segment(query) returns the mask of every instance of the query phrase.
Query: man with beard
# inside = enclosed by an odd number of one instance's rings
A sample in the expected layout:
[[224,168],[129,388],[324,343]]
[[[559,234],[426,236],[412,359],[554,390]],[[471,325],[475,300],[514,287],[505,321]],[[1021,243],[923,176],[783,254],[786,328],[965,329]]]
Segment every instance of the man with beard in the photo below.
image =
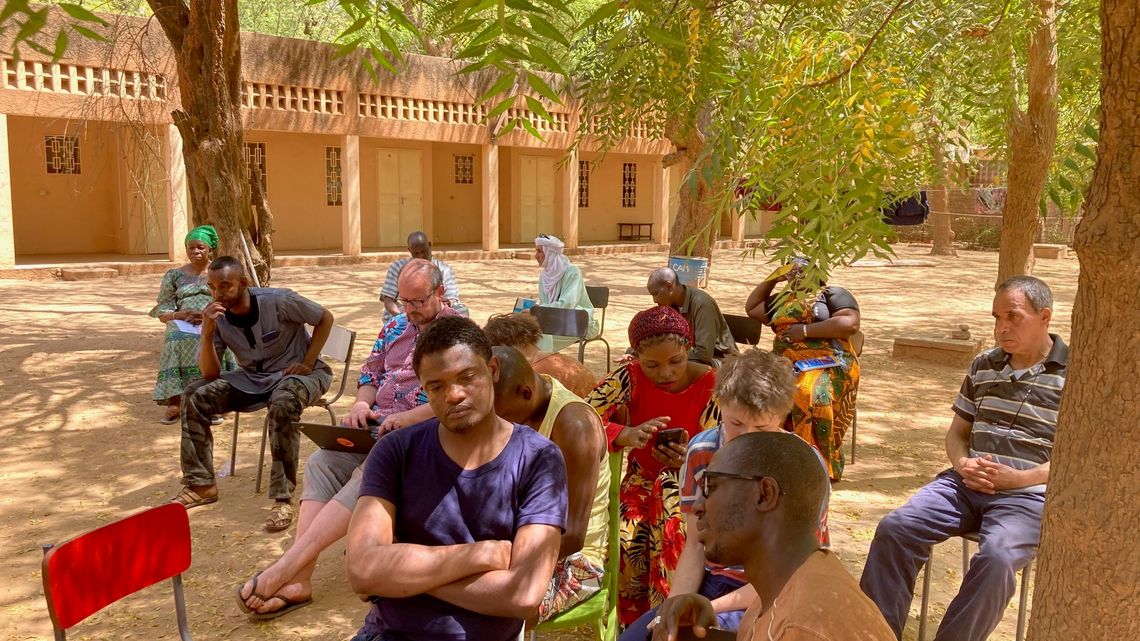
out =
[[[737,639],[784,641],[892,641],[895,637],[873,602],[862,593],[858,585],[831,550],[821,549],[818,534],[820,510],[829,485],[827,474],[811,446],[793,434],[778,432],[756,432],[739,436],[720,447],[699,479],[699,497],[694,507],[698,527],[688,535],[699,537],[708,560],[725,565],[743,565],[745,574],[758,595],[743,617]],[[662,604],[652,625],[654,641],[676,641],[681,626],[692,626],[701,638],[718,621],[708,598],[690,593],[671,597]]]
[[[218,492],[212,457],[213,449],[212,416],[267,402],[271,465],[269,495],[276,502],[264,524],[270,532],[288,529],[297,514],[291,498],[296,485],[300,443],[299,430],[292,424],[300,418],[303,408],[316,402],[329,389],[334,373],[318,356],[334,324],[333,315],[323,307],[286,288],[251,288],[240,261],[224,255],[208,265],[208,286],[215,299],[203,311],[199,357],[202,379],[188,386],[183,395],[182,412],[181,464],[184,487],[173,500],[190,508],[217,502]],[[221,372],[221,356],[227,348],[234,354],[239,369]],[[315,326],[311,339],[306,330],[306,324]]]
[[392,432],[376,443],[365,464],[360,494],[349,529],[346,560],[349,582],[358,594],[369,596],[373,606],[355,641],[454,641],[458,640],[511,641],[519,637],[525,619],[535,614],[550,582],[567,513],[566,467],[558,447],[529,427],[508,422],[495,414],[494,384],[500,369],[485,335],[470,319],[450,317],[437,320],[419,337],[412,363],[437,418]]

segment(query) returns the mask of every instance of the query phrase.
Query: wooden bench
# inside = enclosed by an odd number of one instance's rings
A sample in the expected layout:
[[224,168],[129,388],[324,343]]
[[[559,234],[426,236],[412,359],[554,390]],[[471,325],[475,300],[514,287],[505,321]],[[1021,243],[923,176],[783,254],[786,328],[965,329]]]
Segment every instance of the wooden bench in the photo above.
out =
[[644,240],[651,240],[653,237],[653,223],[637,223],[619,222],[619,240],[635,241]]

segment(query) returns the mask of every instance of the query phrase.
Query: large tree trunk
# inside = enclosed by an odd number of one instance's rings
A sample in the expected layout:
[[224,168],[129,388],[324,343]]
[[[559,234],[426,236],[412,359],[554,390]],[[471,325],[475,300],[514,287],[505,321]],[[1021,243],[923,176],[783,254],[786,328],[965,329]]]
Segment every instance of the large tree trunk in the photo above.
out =
[[1140,527],[1140,477],[1137,466],[1140,450],[1137,429],[1140,424],[1140,318],[1135,311],[1140,308],[1140,206],[1135,197],[1140,191],[1140,77],[1140,7],[1135,0],[1103,0],[1101,7],[1102,59],[1100,137],[1097,162],[1087,196],[1085,216],[1077,228],[1075,247],[1080,259],[1079,285],[1072,312],[1071,357],[1053,454],[1029,639],[1033,641],[1084,641],[1092,639],[1134,639],[1140,636],[1140,580],[1140,549],[1134,539]]
[[953,245],[954,235],[951,224],[952,218],[949,212],[949,201],[948,186],[950,182],[950,178],[947,168],[946,151],[940,139],[935,139],[931,146],[931,150],[935,172],[936,184],[929,190],[930,196],[929,202],[931,211],[930,216],[933,233],[933,243],[931,254],[941,256],[957,256]]
[[670,255],[689,255],[709,258],[711,267],[712,248],[719,232],[720,222],[713,198],[715,190],[708,180],[708,157],[703,157],[707,143],[705,134],[711,121],[712,103],[707,103],[694,111],[689,119],[680,116],[674,117],[666,127],[665,136],[678,150],[662,159],[664,168],[678,163],[682,168],[678,212],[669,233]]
[[195,224],[213,224],[217,229],[220,241],[219,253],[243,257],[242,236],[246,239],[253,262],[263,285],[268,283],[272,253],[270,240],[271,218],[262,198],[256,219],[251,211],[251,195],[244,152],[241,110],[241,63],[237,0],[191,0],[188,7],[183,0],[147,0],[173,49],[178,74],[181,109],[173,112],[173,119],[182,136],[190,203]]
[[999,263],[998,284],[1011,276],[1031,273],[1033,264],[1032,246],[1036,239],[1039,226],[1039,203],[1054,150],[1058,115],[1056,98],[1058,89],[1055,8],[1054,0],[1037,0],[1039,20],[1029,48],[1027,77],[1028,89],[1028,104],[1026,112],[1012,106],[1009,124],[1009,155],[1006,204],[1003,212]]

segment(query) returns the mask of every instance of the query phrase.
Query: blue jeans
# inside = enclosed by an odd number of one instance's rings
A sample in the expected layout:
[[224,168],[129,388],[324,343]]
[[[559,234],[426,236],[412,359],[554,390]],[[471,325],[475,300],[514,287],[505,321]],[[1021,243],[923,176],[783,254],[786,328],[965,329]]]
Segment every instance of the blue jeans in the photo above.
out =
[[960,474],[948,469],[921,489],[903,506],[887,515],[878,525],[861,579],[861,588],[878,606],[890,626],[900,639],[906,622],[919,569],[928,561],[933,545],[964,533],[979,532],[980,547],[964,577],[958,593],[948,606],[934,641],[985,641],[996,627],[1015,591],[1016,573],[1030,563],[1035,556],[1039,540],[1045,494],[983,494],[966,488]]
[[[731,593],[744,585],[731,579],[718,575],[713,575],[706,572],[697,593],[712,600]],[[653,608],[644,614],[626,628],[617,641],[650,641],[651,635],[648,626],[657,614],[657,608]],[[744,610],[722,612],[717,614],[717,627],[731,631],[737,631],[744,614]]]

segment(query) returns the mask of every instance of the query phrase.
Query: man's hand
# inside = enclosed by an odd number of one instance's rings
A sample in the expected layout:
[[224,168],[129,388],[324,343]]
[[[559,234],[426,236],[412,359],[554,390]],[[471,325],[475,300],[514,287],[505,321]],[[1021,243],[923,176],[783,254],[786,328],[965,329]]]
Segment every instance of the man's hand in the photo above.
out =
[[364,401],[356,401],[351,409],[348,416],[342,420],[342,425],[359,429],[367,429],[369,420],[377,420],[379,416],[379,412],[373,412],[370,404]]
[[621,447],[628,447],[641,448],[645,447],[653,436],[661,429],[667,426],[670,417],[663,416],[651,419],[635,427],[625,427],[614,440],[615,444]]
[[[382,436],[388,433],[414,424],[418,422],[408,416],[409,412],[400,412],[391,414],[384,418],[379,427],[379,435]],[[379,419],[379,415],[372,418],[375,420]]]
[[704,638],[708,629],[716,624],[717,620],[711,603],[707,598],[698,594],[687,593],[671,597],[665,600],[659,608],[657,615],[649,627],[652,632],[652,641],[676,641],[682,627],[692,627],[694,636]]
[[684,462],[687,449],[687,444],[672,443],[660,443],[655,446],[651,452],[655,459],[668,467],[676,469],[681,467]]
[[224,315],[226,310],[220,303],[213,301],[202,310],[202,330],[203,334],[212,334],[216,327],[216,319]]
[[313,370],[310,366],[300,362],[296,362],[289,365],[284,372],[287,375],[298,375],[303,376],[311,374]]
[[956,463],[955,468],[962,477],[964,483],[968,489],[982,493],[991,495],[995,493],[995,486],[992,478],[988,476],[985,470],[981,465],[984,459],[980,457],[964,457]]
[[1031,484],[1025,480],[1023,471],[994,461],[991,455],[986,455],[977,460],[978,473],[990,484],[991,488],[990,494],[1000,491],[1025,487]]
[[203,318],[203,314],[199,311],[186,310],[178,313],[182,315],[180,319],[194,325],[201,325]]

